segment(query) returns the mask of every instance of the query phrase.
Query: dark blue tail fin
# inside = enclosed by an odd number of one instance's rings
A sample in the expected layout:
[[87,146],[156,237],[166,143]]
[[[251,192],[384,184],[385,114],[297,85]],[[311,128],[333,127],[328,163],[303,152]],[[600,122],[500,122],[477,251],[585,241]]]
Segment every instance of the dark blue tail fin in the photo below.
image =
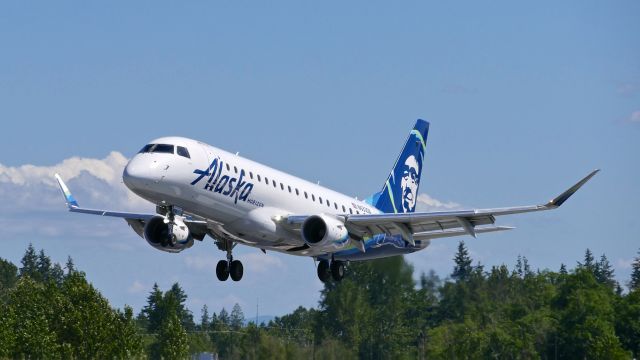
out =
[[429,127],[429,123],[419,119],[416,123],[407,140],[390,174],[381,191],[373,195],[369,200],[371,204],[380,210],[386,213],[405,213],[414,212],[417,200],[418,190],[423,164]]

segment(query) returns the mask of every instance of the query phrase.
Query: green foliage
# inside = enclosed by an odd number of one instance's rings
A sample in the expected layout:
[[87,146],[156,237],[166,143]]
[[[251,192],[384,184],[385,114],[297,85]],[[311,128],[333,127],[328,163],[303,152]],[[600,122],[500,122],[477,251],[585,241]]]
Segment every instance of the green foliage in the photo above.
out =
[[456,254],[454,258],[455,266],[453,272],[451,276],[454,280],[465,280],[471,274],[472,270],[472,261],[469,255],[466,247],[464,241],[460,241],[458,245],[458,249]]
[[4,356],[16,358],[131,358],[141,355],[140,339],[133,321],[133,311],[126,307],[124,313],[112,309],[107,302],[92,285],[87,282],[82,272],[74,272],[65,276],[59,264],[53,264],[42,250],[36,257],[34,248],[30,245],[22,261],[21,276],[13,288],[8,291],[7,300],[0,315],[0,357]]
[[629,283],[629,286],[630,290],[635,290],[640,289],[640,250],[638,251],[638,255],[634,260],[632,266],[632,270],[631,279]]
[[[182,359],[199,352],[215,352],[223,359],[287,359],[310,358],[335,359],[398,359],[429,358],[439,359],[586,358],[621,359],[639,356],[640,348],[640,288],[631,286],[629,294],[624,294],[615,280],[612,266],[603,254],[597,262],[589,250],[575,269],[571,270],[562,265],[559,272],[532,270],[525,256],[519,256],[512,271],[504,265],[485,268],[474,264],[465,245],[461,241],[456,255],[452,278],[442,281],[434,271],[420,275],[416,285],[412,267],[401,257],[350,263],[343,282],[325,284],[318,309],[298,308],[289,314],[276,318],[267,325],[246,324],[242,308],[236,303],[230,313],[225,309],[211,315],[206,305],[202,309],[199,324],[194,323],[192,314],[185,306],[187,295],[177,283],[164,293],[156,283],[147,298],[147,303],[135,319],[132,308],[115,311],[68,258],[66,272],[41,251],[37,253],[31,245],[26,251],[19,270],[9,262],[0,259],[0,317],[0,358],[129,358]],[[640,277],[640,258],[635,258],[631,285]]]
[[187,358],[189,346],[187,334],[178,316],[175,312],[171,312],[163,320],[160,326],[158,334],[158,340],[153,352],[154,358],[170,360],[184,359]]
[[615,313],[616,319],[616,331],[624,348],[632,351],[634,358],[640,357],[640,289],[636,288],[626,296],[620,299],[617,304]]
[[6,291],[14,286],[18,278],[18,270],[16,266],[12,263],[4,259],[0,258],[0,303],[2,299],[2,296]]

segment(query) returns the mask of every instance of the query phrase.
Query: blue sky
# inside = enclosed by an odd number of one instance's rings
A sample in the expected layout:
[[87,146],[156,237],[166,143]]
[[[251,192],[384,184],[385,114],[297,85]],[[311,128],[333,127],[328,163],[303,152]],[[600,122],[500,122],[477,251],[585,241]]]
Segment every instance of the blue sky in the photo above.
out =
[[[607,253],[621,281],[628,280],[630,262],[640,246],[640,223],[637,219],[640,139],[640,4],[636,1],[595,2],[583,1],[520,3],[501,1],[487,3],[389,2],[179,2],[3,2],[0,6],[0,192],[1,256],[18,263],[29,241],[63,263],[68,254],[115,306],[130,304],[139,310],[154,281],[167,289],[174,280],[184,285],[195,314],[205,302],[214,312],[238,302],[252,315],[259,300],[261,314],[282,315],[299,305],[316,306],[320,285],[311,260],[244,248],[236,255],[245,263],[245,278],[239,283],[216,281],[213,266],[223,255],[210,240],[178,255],[161,253],[151,248],[120,220],[67,214],[50,174],[61,170],[82,205],[123,209],[152,208],[127,194],[118,177],[127,159],[151,138],[174,134],[195,138],[355,196],[366,197],[380,188],[416,117],[430,120],[431,128],[420,191],[432,197],[422,208],[510,206],[544,202],[596,167],[604,170],[558,211],[499,219],[500,224],[518,226],[516,231],[465,239],[475,259],[487,265],[514,263],[518,253],[526,256],[534,267],[557,269],[562,261],[573,266],[588,246],[596,255]],[[445,277],[450,272],[457,239],[437,239],[428,250],[407,257],[419,272],[433,268]]]

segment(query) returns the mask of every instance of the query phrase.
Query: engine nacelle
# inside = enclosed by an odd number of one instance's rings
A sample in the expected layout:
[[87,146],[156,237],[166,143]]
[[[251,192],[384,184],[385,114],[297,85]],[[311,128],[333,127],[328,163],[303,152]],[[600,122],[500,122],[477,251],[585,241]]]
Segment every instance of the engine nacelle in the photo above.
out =
[[301,229],[302,236],[304,240],[309,246],[322,248],[324,250],[329,252],[338,250],[344,247],[349,242],[349,234],[343,222],[337,219],[324,214],[309,216],[303,223]]
[[175,216],[173,223],[169,223],[165,216],[158,215],[151,218],[146,224],[144,228],[144,239],[153,247],[163,251],[176,253],[193,246],[193,238],[187,226],[180,217]]

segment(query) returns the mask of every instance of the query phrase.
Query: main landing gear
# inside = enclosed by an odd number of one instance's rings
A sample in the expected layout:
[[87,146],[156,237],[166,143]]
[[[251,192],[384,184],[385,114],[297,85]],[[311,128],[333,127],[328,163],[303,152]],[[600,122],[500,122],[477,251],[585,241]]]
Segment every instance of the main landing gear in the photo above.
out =
[[334,260],[330,262],[327,260],[320,260],[317,267],[317,274],[319,279],[323,282],[328,282],[331,277],[334,281],[338,282],[342,280],[345,274],[344,261]]
[[233,281],[241,281],[243,274],[243,267],[242,263],[238,260],[233,260],[232,252],[233,244],[229,242],[225,245],[227,253],[227,260],[220,260],[216,267],[216,272],[217,278],[221,281],[226,281],[230,276]]

